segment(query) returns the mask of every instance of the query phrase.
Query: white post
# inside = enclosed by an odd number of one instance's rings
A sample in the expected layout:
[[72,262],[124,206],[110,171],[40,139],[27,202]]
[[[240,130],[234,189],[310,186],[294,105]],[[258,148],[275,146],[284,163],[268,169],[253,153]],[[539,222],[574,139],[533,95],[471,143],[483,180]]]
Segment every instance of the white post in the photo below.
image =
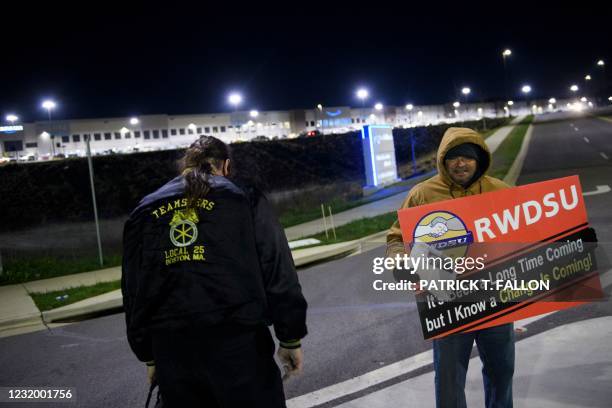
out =
[[330,222],[334,237],[334,240],[337,240],[337,238],[334,224],[333,220],[332,209],[331,211],[331,206],[328,206],[329,214],[330,218]]
[[322,214],[324,226],[326,237],[326,239],[329,239],[328,230],[325,213],[324,209],[324,205],[322,203],[321,206]]

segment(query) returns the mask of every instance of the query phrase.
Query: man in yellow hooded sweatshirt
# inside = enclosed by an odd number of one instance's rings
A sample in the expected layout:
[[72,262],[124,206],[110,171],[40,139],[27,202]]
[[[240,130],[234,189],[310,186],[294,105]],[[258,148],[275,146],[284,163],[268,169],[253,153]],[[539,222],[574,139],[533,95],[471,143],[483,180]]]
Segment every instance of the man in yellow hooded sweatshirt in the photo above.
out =
[[[514,371],[514,334],[513,323],[471,332],[450,335],[433,341],[436,403],[437,408],[466,408],[466,402],[464,390],[467,370],[473,343],[476,342],[483,367],[482,371],[485,393],[485,407],[490,408],[505,408],[512,407],[512,379]],[[437,152],[437,175],[414,186],[403,203],[401,209],[494,191],[510,187],[502,181],[486,175],[491,163],[491,155],[482,137],[472,129],[451,127],[445,132]],[[387,233],[387,256],[392,257],[406,252],[397,220]]]

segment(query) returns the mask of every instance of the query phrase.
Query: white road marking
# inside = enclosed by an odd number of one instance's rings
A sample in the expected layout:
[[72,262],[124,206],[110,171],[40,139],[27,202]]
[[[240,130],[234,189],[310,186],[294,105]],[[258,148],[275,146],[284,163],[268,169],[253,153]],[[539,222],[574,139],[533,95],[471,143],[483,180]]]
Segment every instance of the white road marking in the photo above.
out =
[[574,129],[575,131],[579,131],[579,130],[576,126]]
[[607,193],[611,191],[611,189],[609,185],[596,185],[596,190],[587,192],[583,192],[583,196],[589,196]]
[[587,137],[583,137],[583,138],[586,143],[590,143],[590,141]]
[[346,395],[352,394],[372,386],[425,366],[433,363],[433,351],[430,350],[389,365],[369,372],[337,384],[332,385],[291,399],[287,401],[287,408],[308,408],[328,402]]
[[600,151],[600,155],[606,160],[610,159],[609,158],[606,154],[607,153],[601,152]]

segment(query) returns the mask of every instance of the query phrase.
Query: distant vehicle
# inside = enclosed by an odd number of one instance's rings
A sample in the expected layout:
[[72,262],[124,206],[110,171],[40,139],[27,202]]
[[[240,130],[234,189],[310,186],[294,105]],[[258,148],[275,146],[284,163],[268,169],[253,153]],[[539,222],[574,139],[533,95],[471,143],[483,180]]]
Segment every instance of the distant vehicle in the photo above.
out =
[[267,141],[271,140],[267,137],[263,135],[259,135],[250,140],[255,141]]
[[64,159],[67,157],[64,154],[60,153],[55,155],[54,154],[53,159]]
[[25,155],[18,158],[18,161],[23,162],[35,161],[36,159],[35,155],[31,154],[27,155]]
[[304,131],[297,137],[313,137],[322,135],[322,132],[318,130],[311,130],[309,131]]

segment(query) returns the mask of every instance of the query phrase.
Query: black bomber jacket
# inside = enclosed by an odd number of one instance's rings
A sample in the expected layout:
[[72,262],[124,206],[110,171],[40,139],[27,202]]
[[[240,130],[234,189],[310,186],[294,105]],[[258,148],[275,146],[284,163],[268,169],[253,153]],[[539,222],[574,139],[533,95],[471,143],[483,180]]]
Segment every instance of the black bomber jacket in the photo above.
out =
[[206,327],[229,323],[246,325],[273,324],[277,338],[283,343],[298,340],[307,335],[306,320],[307,303],[304,299],[284,232],[264,195],[256,190],[241,189],[223,176],[210,176],[211,191],[196,203],[197,211],[187,209],[183,177],[179,176],[142,200],[125,223],[123,240],[122,289],[129,344],[139,360],[148,361],[153,359],[151,347],[151,331],[158,329],[178,329],[186,327]]

